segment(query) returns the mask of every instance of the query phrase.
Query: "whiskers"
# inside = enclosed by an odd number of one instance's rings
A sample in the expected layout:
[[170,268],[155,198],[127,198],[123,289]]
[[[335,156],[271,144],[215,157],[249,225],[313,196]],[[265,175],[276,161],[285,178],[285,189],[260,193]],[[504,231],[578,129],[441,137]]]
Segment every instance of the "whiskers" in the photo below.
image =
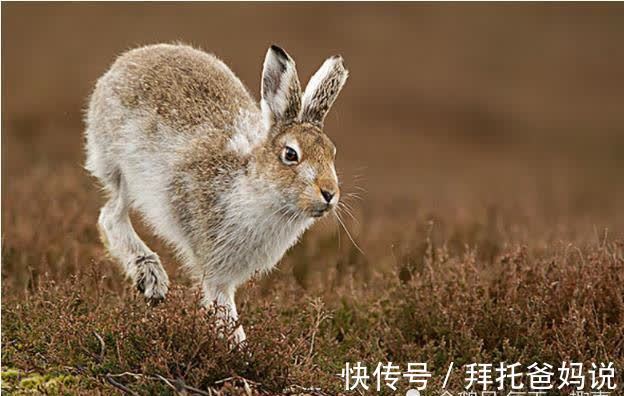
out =
[[[354,191],[342,194],[341,198],[333,211],[339,227],[342,227],[351,242],[360,253],[365,256],[364,252],[360,247],[352,236],[343,219],[340,213],[346,213],[359,228],[360,222],[354,214],[355,210],[353,206],[353,201],[360,201],[363,199],[361,194],[365,194],[366,190],[358,185],[353,185],[348,188],[356,191]],[[340,239],[340,229],[338,233],[339,241]],[[355,179],[359,179],[358,175]],[[340,181],[338,185],[341,185]]]
[[357,218],[355,217],[353,213],[354,209],[353,208],[348,202],[344,201],[339,201],[336,210],[340,210],[347,214],[359,227],[359,222]]
[[365,256],[364,252],[356,242],[349,231],[341,217],[339,212],[342,210],[350,216],[353,220],[357,222],[357,220],[352,214],[350,209],[348,209],[346,205],[340,202],[336,208],[333,212],[339,224],[344,230],[349,239],[354,246],[361,254]]

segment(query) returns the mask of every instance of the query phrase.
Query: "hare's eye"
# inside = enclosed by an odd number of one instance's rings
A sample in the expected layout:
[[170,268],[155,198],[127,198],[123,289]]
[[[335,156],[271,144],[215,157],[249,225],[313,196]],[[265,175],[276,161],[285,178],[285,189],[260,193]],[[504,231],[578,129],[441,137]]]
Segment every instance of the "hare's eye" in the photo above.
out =
[[283,150],[282,155],[282,159],[285,164],[290,165],[298,163],[299,159],[299,158],[298,154],[296,150],[290,147],[286,146]]

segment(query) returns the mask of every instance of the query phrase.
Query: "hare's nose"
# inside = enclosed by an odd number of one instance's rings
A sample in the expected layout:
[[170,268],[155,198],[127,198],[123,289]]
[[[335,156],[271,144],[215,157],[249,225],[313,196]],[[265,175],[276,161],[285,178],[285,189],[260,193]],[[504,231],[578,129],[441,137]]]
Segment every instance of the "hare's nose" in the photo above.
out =
[[321,193],[327,203],[330,203],[335,194],[334,192],[330,192],[326,190],[322,189],[321,188]]

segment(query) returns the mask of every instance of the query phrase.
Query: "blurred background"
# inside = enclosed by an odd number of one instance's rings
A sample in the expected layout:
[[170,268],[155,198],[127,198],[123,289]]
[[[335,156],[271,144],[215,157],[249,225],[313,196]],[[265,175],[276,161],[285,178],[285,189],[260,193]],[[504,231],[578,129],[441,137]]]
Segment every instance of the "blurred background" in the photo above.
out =
[[[431,362],[436,373],[432,379],[439,387],[450,362],[519,362],[614,361],[620,377],[624,366],[624,37],[624,4],[302,3],[2,3],[2,356],[3,366],[31,373],[70,373],[81,381],[70,394],[110,394],[112,386],[102,378],[105,373],[158,373],[204,389],[238,374],[273,394],[290,384],[320,387],[335,395],[344,388],[336,376],[346,361]],[[342,54],[351,76],[326,120],[325,130],[338,147],[337,166],[342,183],[343,221],[362,251],[358,251],[330,217],[311,229],[271,274],[245,284],[237,293],[237,303],[252,351],[234,359],[225,344],[205,342],[212,322],[200,309],[189,280],[167,247],[137,221],[138,232],[160,256],[173,284],[166,302],[154,309],[147,306],[107,255],[96,233],[96,221],[105,197],[83,167],[83,112],[94,84],[120,53],[133,47],[158,42],[185,42],[219,55],[258,98],[263,58],[269,45],[276,42],[294,56],[303,85],[329,55]],[[171,391],[145,378],[124,378],[125,384],[148,395]],[[457,389],[464,389],[459,375],[451,379]],[[95,334],[106,339],[106,354]]]
[[[338,166],[344,190],[362,196],[350,202],[358,220],[348,224],[363,247],[377,242],[385,247],[405,237],[405,231],[434,220],[442,239],[452,239],[456,229],[494,228],[504,241],[592,240],[607,227],[613,235],[622,235],[624,193],[624,4],[549,4],[289,4],[196,4],[13,3],[2,5],[2,220],[5,249],[20,251],[20,258],[36,244],[45,244],[43,251],[60,250],[52,255],[74,263],[93,254],[85,245],[99,246],[94,225],[102,198],[83,168],[83,112],[92,86],[122,51],[155,42],[186,42],[214,53],[224,60],[258,98],[262,59],[271,42],[283,46],[295,59],[303,84],[327,57],[337,53],[343,56],[352,75],[327,119],[326,130],[338,147]],[[480,238],[468,230],[455,239],[468,244]],[[56,229],[55,236],[41,236],[47,225]],[[25,262],[39,261],[42,251],[35,251]]]

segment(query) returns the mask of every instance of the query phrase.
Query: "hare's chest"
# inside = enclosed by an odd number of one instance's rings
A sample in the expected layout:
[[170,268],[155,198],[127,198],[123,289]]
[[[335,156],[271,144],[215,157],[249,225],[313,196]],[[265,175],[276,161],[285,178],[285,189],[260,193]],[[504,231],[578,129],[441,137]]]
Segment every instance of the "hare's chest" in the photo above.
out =
[[228,276],[234,282],[241,283],[248,279],[258,272],[268,271],[276,265],[290,247],[294,245],[302,234],[312,223],[312,219],[298,218],[287,213],[278,206],[268,205],[263,197],[256,196],[252,199],[242,199],[232,200],[226,209],[223,222],[219,228],[219,235],[217,244],[214,250],[215,255],[214,262],[224,275]]
[[248,212],[245,215],[239,216],[238,222],[243,239],[237,242],[237,247],[242,252],[240,263],[249,267],[250,271],[267,270],[273,267],[283,256],[290,247],[295,244],[300,236],[306,228],[301,221],[293,222],[289,223],[287,218],[270,213],[260,211],[255,215]]

